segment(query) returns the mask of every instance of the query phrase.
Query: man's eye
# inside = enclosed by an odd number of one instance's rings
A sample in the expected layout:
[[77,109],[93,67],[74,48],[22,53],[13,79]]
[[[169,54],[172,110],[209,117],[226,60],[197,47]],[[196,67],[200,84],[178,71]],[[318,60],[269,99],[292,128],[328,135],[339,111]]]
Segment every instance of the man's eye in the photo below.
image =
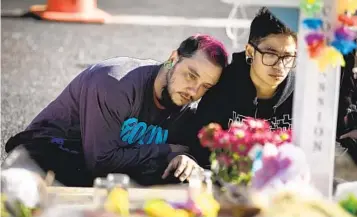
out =
[[189,75],[190,79],[195,80],[196,78],[196,76],[191,73],[189,73]]
[[291,62],[291,61],[295,60],[296,57],[292,56],[285,56],[284,58],[286,61]]
[[278,57],[278,55],[277,54],[266,52],[268,53],[265,53],[266,56],[270,58]]
[[202,86],[206,89],[210,89],[212,87],[209,85],[204,85]]

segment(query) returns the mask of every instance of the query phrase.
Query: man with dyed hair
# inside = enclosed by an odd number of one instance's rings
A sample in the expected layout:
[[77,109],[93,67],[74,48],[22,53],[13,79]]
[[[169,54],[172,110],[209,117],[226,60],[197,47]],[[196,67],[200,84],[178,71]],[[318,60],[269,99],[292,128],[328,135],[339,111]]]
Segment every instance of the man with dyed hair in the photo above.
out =
[[160,184],[166,183],[170,180],[183,181],[189,177],[192,170],[199,167],[188,153],[188,147],[183,144],[182,133],[185,129],[184,124],[190,118],[196,101],[202,97],[206,91],[216,84],[221,74],[222,70],[227,64],[227,53],[222,43],[207,35],[195,35],[184,40],[163,65],[151,60],[142,60],[124,57],[109,59],[88,68],[81,73],[66,87],[62,93],[43,110],[35,118],[25,130],[11,138],[6,145],[6,152],[20,146],[24,147],[44,171],[52,170],[56,175],[56,179],[67,186],[91,186],[95,177],[104,176],[110,173],[122,173],[127,174],[138,183],[143,185]]

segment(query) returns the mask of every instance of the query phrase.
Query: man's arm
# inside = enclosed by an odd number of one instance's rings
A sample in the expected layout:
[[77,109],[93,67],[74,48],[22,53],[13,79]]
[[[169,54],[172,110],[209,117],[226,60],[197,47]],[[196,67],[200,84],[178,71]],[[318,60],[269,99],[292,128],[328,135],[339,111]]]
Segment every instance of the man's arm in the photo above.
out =
[[141,145],[124,143],[120,137],[121,128],[126,118],[129,117],[134,108],[135,104],[134,99],[139,96],[133,80],[127,76],[119,80],[108,75],[108,70],[116,70],[111,67],[96,67],[91,70],[101,70],[101,72],[90,72],[82,83],[79,106],[80,121],[83,147],[87,166],[93,171],[94,175],[100,175],[112,172],[124,172],[141,165],[150,163],[150,160],[159,157],[167,157],[171,152],[169,144],[145,144]]

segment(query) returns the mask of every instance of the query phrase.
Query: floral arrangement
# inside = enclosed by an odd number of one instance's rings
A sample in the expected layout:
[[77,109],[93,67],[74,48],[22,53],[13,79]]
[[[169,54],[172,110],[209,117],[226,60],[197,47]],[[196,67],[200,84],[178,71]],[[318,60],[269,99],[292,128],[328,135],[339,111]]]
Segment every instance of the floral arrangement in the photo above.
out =
[[[279,164],[281,160],[279,159],[280,155],[268,156],[269,149],[264,155],[264,146],[268,145],[276,147],[291,143],[292,136],[291,134],[291,130],[276,130],[272,131],[268,122],[264,120],[260,120],[251,118],[247,118],[242,122],[233,122],[228,130],[223,130],[219,124],[213,123],[210,124],[201,129],[198,135],[201,145],[210,149],[211,153],[210,159],[211,163],[211,168],[216,175],[221,181],[236,184],[241,184],[246,185],[250,184],[253,175],[258,174],[259,170],[263,167],[263,163],[270,168],[264,168],[268,171],[273,171],[283,166]],[[271,174],[265,173],[260,176],[274,176],[273,172]],[[286,168],[289,164],[289,160],[285,160]]]

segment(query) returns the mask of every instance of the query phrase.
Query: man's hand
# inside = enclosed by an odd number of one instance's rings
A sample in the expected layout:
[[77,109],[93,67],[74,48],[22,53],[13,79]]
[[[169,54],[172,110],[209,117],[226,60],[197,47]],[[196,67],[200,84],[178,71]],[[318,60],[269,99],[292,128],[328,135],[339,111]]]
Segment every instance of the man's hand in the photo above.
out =
[[174,174],[175,176],[179,178],[181,182],[184,181],[189,178],[193,170],[196,169],[203,170],[196,162],[189,157],[185,155],[179,155],[174,158],[173,158],[164,172],[163,176],[162,177],[163,179],[167,177],[170,173],[171,171],[176,170]]
[[357,129],[353,130],[341,136],[340,139],[347,139],[345,138],[357,139]]
[[189,152],[189,148],[188,146],[173,144],[168,145],[170,146],[171,152]]

